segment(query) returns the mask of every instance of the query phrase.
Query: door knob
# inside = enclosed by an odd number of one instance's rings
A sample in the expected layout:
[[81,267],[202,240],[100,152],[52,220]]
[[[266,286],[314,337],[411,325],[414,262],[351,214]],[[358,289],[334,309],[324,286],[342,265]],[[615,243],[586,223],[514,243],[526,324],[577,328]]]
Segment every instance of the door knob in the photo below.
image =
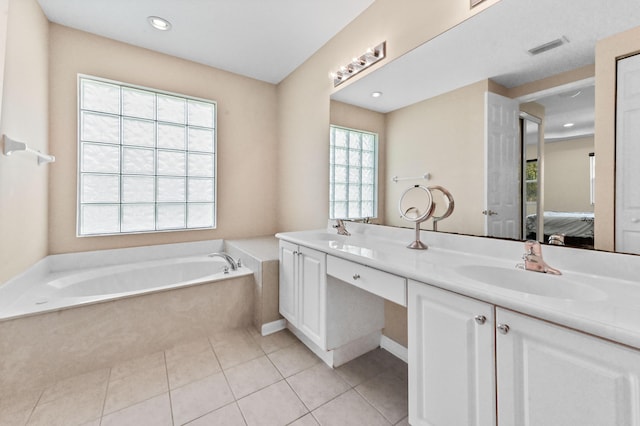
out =
[[478,315],[474,318],[477,324],[481,325],[485,324],[486,320],[486,317],[483,315]]
[[506,334],[509,332],[510,328],[507,324],[499,324],[497,327],[498,331],[502,334]]
[[632,218],[631,221],[632,223],[636,223],[640,222],[640,219],[638,218]]

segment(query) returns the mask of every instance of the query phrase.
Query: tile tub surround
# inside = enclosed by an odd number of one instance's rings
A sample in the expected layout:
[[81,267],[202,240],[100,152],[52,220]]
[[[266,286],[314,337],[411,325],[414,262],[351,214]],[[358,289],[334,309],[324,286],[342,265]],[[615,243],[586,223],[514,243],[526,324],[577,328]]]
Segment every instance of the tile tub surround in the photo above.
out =
[[248,275],[228,280],[179,288],[165,291],[19,318],[0,322],[0,398],[24,390],[38,388],[58,380],[113,365],[123,360],[155,352],[179,343],[228,329],[248,326],[252,323],[254,290],[253,276]]
[[[544,246],[543,252],[546,262],[564,273],[558,279],[559,286],[563,280],[571,281],[577,285],[588,285],[605,296],[596,300],[548,297],[515,291],[488,283],[460,273],[462,267],[470,265],[490,266],[498,269],[513,270],[518,263],[522,263],[523,242],[423,231],[420,239],[430,247],[425,251],[407,249],[406,245],[415,239],[414,230],[356,223],[347,223],[347,228],[351,233],[350,237],[337,236],[330,221],[327,229],[276,234],[279,238],[348,260],[451,291],[636,348],[640,348],[640,282],[637,275],[640,270],[640,256],[585,250],[554,246]],[[533,272],[519,271],[527,275],[528,281],[550,279],[547,275]]]
[[225,251],[235,258],[242,258],[243,265],[254,271],[255,285],[254,298],[255,302],[254,325],[260,331],[264,325],[272,323],[281,319],[279,312],[279,264],[278,239],[273,236],[266,236],[246,239],[225,241]]
[[75,424],[106,425],[146,424],[161,425],[312,425],[407,425],[407,365],[383,350],[377,349],[335,370],[327,367],[286,330],[264,337],[251,328],[217,333],[77,376],[62,380],[47,387],[0,400],[0,424],[31,425]]

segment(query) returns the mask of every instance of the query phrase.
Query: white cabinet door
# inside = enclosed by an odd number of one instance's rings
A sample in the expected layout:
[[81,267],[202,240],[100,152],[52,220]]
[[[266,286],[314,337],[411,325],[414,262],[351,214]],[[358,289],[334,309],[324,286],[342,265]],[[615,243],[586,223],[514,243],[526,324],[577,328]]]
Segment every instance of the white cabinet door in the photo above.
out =
[[284,241],[280,241],[279,246],[279,312],[292,324],[297,327],[298,323],[297,306],[298,308],[298,277],[297,279],[298,269],[297,265],[298,259],[298,246]]
[[492,305],[410,280],[408,304],[409,358],[409,423],[414,426],[424,425],[433,426],[463,425],[467,426],[494,426],[496,421],[495,408],[494,310]]
[[615,247],[617,251],[640,254],[640,187],[638,183],[640,176],[640,55],[635,55],[618,61],[616,122],[616,179],[615,238]]
[[496,321],[509,327],[507,334],[497,333],[498,425],[503,426],[605,426],[640,426],[640,352],[626,347],[502,309],[497,308]]
[[299,284],[298,288],[299,294],[299,310],[298,327],[306,336],[323,349],[326,349],[326,254],[321,252],[304,247],[299,247]]

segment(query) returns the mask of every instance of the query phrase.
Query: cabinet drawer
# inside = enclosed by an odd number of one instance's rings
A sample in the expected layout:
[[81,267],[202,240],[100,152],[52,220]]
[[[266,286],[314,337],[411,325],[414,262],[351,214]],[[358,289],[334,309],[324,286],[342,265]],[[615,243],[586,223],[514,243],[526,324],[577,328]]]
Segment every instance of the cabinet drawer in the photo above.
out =
[[339,258],[331,256],[327,256],[327,274],[374,294],[403,306],[407,306],[406,299],[406,279],[392,274]]

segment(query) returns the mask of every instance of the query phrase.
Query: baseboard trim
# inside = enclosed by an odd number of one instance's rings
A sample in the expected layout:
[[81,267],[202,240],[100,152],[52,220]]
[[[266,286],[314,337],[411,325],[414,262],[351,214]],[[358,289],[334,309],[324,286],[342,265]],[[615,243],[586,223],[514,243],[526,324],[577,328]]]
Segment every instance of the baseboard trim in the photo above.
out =
[[398,358],[402,360],[406,363],[408,363],[408,349],[400,344],[391,339],[384,335],[382,335],[380,341],[380,347],[386,350]]
[[263,324],[261,328],[261,334],[262,336],[266,336],[277,332],[285,329],[286,327],[286,321],[285,319],[281,319],[275,321]]

